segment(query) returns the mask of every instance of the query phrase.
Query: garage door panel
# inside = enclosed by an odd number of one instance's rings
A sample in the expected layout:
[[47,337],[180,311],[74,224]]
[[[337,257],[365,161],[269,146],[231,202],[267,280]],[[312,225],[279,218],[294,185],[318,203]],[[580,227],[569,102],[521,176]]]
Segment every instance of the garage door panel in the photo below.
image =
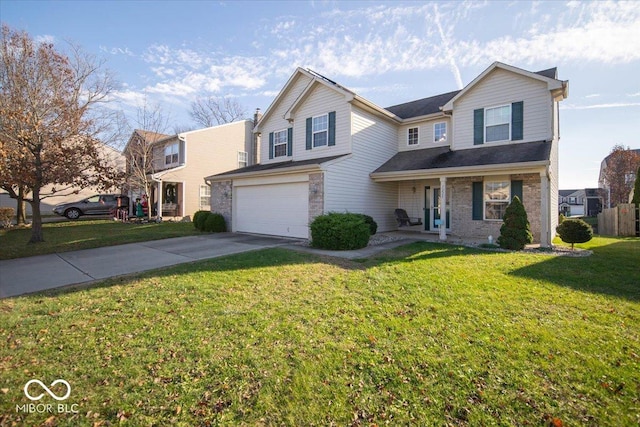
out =
[[235,201],[234,218],[235,231],[295,237],[308,238],[308,182],[303,182],[241,187],[234,187],[234,197]]

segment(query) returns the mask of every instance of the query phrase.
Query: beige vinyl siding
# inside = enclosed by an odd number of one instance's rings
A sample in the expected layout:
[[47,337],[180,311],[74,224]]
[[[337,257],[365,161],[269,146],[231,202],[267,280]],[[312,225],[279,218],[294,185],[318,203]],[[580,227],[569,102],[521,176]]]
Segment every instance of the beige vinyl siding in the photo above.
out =
[[[552,139],[552,107],[549,101],[551,96],[546,83],[501,69],[495,69],[453,104],[454,124],[453,134],[455,138],[453,148],[458,149],[473,148],[473,131],[474,109],[494,107],[524,100],[524,139],[516,142],[526,142],[548,140]],[[502,144],[489,142],[484,144]]]
[[[437,119],[427,120],[411,124],[405,124],[398,127],[398,151],[405,151],[430,148],[450,145],[451,137],[451,120],[447,117],[443,117]],[[434,142],[434,124],[443,122],[447,123],[447,142]],[[415,145],[408,145],[408,129],[418,127],[418,132],[419,144]]]
[[265,120],[260,123],[261,134],[260,161],[263,164],[273,163],[291,160],[291,157],[280,157],[269,159],[269,133],[286,129],[292,126],[284,117],[286,113],[296,100],[302,93],[310,82],[312,80],[300,73],[299,73],[296,79],[276,105],[272,105]]
[[[350,135],[350,104],[345,102],[344,95],[320,83],[315,83],[311,91],[294,113],[293,134],[293,161],[333,156],[351,152]],[[315,147],[310,150],[306,150],[306,118],[327,114],[332,111],[336,111],[336,146],[326,146]]]
[[352,155],[327,166],[325,174],[325,212],[335,211],[363,213],[372,216],[378,225],[378,231],[387,231],[396,229],[394,213],[398,199],[397,192],[397,183],[375,183],[370,179],[369,174],[395,154],[397,147],[397,128],[393,125],[383,121],[376,117],[353,106],[351,113],[352,141]]
[[183,182],[183,193],[184,197],[182,209],[182,216],[192,216],[200,207],[200,185],[204,185],[204,177],[224,172],[238,168],[238,151],[247,151],[249,160],[251,159],[253,120],[244,120],[209,128],[184,133],[186,154],[185,158],[185,167],[162,175],[162,181],[167,182]]

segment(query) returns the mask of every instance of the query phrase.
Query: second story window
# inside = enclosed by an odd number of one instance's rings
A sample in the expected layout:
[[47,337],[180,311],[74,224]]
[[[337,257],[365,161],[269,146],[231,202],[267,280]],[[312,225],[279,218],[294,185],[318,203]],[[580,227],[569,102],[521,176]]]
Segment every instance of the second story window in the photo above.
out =
[[447,126],[446,122],[441,122],[443,123],[438,123],[434,124],[434,142],[446,142],[447,140]]
[[178,143],[174,143],[169,145],[165,147],[164,153],[165,157],[165,165],[177,164],[179,160],[179,156],[178,151],[179,151],[179,147]]
[[409,128],[408,131],[408,145],[418,145],[419,143],[419,128],[415,127],[417,128]]
[[328,139],[328,115],[321,115],[323,116],[313,117],[313,147],[323,146],[327,145]]
[[245,167],[248,165],[247,156],[247,152],[241,151],[239,151],[238,154],[238,167],[240,168]]
[[273,157],[287,156],[287,129],[275,132],[274,131],[273,146],[274,152]]
[[487,108],[485,111],[485,142],[500,141],[506,141],[511,139],[510,133],[511,115],[511,105],[506,105],[493,108]]

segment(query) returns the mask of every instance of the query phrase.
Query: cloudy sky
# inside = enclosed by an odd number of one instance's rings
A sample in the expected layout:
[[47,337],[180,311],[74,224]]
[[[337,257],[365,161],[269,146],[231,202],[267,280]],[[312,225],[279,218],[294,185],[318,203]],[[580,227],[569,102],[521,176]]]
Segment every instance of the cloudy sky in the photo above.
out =
[[264,112],[296,67],[308,67],[336,81],[382,107],[460,89],[496,60],[532,71],[558,66],[559,78],[570,82],[569,98],[561,103],[561,189],[596,187],[599,164],[616,143],[640,149],[640,2],[518,2],[347,2],[325,1],[289,2],[183,1],[0,1],[0,20],[13,28],[27,31],[34,38],[60,44],[70,40],[104,59],[121,84],[116,96],[119,108],[130,114],[143,101],[160,104],[176,128],[194,127],[187,113],[192,100],[210,95],[237,97],[250,116],[257,106]]

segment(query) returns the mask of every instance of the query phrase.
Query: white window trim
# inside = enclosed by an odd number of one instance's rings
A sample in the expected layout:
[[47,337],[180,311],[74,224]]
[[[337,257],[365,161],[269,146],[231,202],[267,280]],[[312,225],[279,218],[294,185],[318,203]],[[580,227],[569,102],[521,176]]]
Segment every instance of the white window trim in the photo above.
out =
[[[487,211],[486,206],[487,202],[495,202],[506,203],[507,207],[509,205],[511,196],[511,179],[506,177],[504,178],[495,177],[490,180],[483,181],[483,219],[486,221],[498,222],[502,222],[504,218],[495,219],[497,218],[487,218],[486,211]],[[502,183],[507,182],[508,194],[506,201],[498,200],[488,199],[486,193],[486,187],[488,183]]]
[[[434,123],[433,127],[434,143],[442,143],[447,142],[448,138],[447,133],[448,135],[448,125],[446,121],[442,121],[444,122],[440,122]],[[442,124],[444,124],[445,128],[444,136],[445,134],[445,136],[443,140],[436,140],[436,126]]]
[[[483,119],[484,127],[484,142],[489,143],[495,143],[506,142],[511,141],[512,133],[512,104],[503,104],[484,108],[484,121]],[[509,127],[509,134],[507,139],[489,141],[487,137],[487,110],[490,110],[504,107],[508,107],[510,112],[509,116],[510,118],[507,123]],[[495,126],[494,124],[490,126]]]
[[[329,142],[329,118],[328,114],[324,114],[312,117],[311,125],[312,127],[312,148],[327,147]],[[326,128],[322,130],[316,131],[313,128],[315,119],[322,117],[326,117]],[[316,145],[315,134],[326,133],[325,143],[320,145]]]
[[[179,163],[179,143],[176,142],[165,146],[163,151],[164,155],[164,162],[165,166],[167,166],[174,165]],[[167,157],[171,157],[171,161],[167,162]],[[167,149],[171,149],[169,154],[167,154]],[[173,157],[176,156],[176,160],[174,162]],[[175,151],[174,153],[172,148],[175,147]]]
[[[285,157],[289,154],[287,153],[288,137],[288,130],[287,128],[276,131],[274,131],[273,136],[274,134],[273,149],[273,157],[274,159],[278,157]],[[286,146],[285,147],[285,153],[281,155],[276,155],[276,147],[282,145]],[[280,133],[283,132],[284,134],[284,142],[278,143],[276,143],[276,135]]]
[[[245,151],[238,151],[238,167],[244,167],[248,166],[248,153]],[[244,163],[244,165],[241,164]]]
[[[205,184],[201,184],[199,187],[199,206],[200,210],[204,209],[206,206],[209,210],[210,209],[211,203],[210,196],[211,198],[211,186]],[[203,205],[202,200],[203,198],[208,198],[208,203]]]
[[[416,147],[414,146],[419,146],[420,140],[420,134],[419,127],[412,127],[407,129],[407,146]],[[416,130],[416,141],[415,143],[411,143],[411,132],[412,130]]]

